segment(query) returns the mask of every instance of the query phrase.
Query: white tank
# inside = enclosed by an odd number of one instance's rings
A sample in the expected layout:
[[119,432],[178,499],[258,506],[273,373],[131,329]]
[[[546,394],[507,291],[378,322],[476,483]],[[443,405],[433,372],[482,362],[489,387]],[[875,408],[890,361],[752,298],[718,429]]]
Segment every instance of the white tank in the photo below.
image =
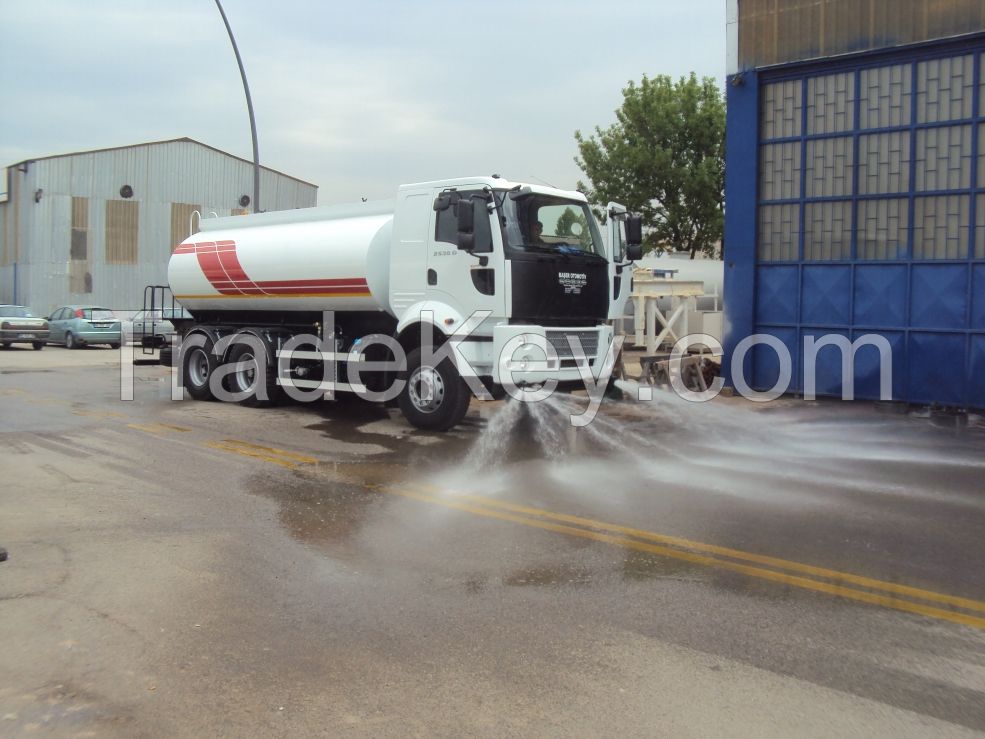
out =
[[391,240],[394,204],[387,201],[201,220],[201,230],[176,248],[168,264],[168,280],[175,298],[188,310],[343,311],[391,311],[388,298]]

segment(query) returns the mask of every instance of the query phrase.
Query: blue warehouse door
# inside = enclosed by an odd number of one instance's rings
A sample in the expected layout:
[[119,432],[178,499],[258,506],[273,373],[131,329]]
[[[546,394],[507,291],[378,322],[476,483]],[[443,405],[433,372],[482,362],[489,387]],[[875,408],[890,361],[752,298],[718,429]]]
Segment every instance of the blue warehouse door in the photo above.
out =
[[[868,333],[884,337],[892,349],[894,398],[915,402],[985,408],[985,66],[984,41],[944,50],[939,47],[885,57],[762,75],[759,90],[758,184],[754,322],[756,332],[775,335],[792,352],[795,390],[803,390],[804,337],[838,335],[854,340]],[[855,357],[855,397],[879,397],[879,352],[867,346]],[[815,373],[818,394],[842,395],[841,350],[830,347],[820,350]],[[775,351],[759,346],[752,355],[752,386],[770,388],[779,376]]]

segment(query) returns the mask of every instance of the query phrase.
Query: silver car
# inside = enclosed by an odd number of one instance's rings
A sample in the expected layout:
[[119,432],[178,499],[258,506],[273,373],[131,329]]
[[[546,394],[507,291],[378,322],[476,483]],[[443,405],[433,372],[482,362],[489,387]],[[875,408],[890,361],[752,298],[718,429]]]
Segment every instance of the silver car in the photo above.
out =
[[95,306],[71,305],[62,307],[53,312],[49,318],[49,343],[62,344],[69,349],[77,349],[89,344],[106,344],[115,350],[120,347],[122,339],[121,322],[112,310]]
[[168,344],[170,338],[176,331],[171,319],[182,318],[190,318],[189,314],[180,308],[174,309],[158,309],[151,310],[142,310],[133,315],[127,325],[127,337],[144,347],[159,348]]
[[49,323],[43,318],[34,316],[27,307],[15,305],[0,305],[0,347],[6,349],[15,343],[30,343],[36,351],[43,349],[49,337]]

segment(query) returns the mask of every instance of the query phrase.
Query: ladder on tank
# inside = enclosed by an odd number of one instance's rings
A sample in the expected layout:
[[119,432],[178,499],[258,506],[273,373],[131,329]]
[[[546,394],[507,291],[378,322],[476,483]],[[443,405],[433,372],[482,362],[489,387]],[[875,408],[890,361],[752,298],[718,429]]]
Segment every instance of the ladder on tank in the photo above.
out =
[[[174,297],[168,285],[147,285],[144,290],[142,314],[141,334],[139,338],[142,353],[146,355],[153,354],[155,350],[170,345],[171,337],[157,332],[159,328],[163,329],[165,323],[173,324],[173,320],[183,316],[183,309]],[[135,326],[135,335],[133,339],[137,339]]]

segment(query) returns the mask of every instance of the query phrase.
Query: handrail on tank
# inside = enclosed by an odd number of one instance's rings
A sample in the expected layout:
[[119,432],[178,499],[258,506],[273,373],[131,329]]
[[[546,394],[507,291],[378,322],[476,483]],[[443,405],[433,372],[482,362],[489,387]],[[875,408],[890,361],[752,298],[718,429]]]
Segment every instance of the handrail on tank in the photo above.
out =
[[197,232],[194,227],[194,220],[195,216],[198,216],[199,228],[202,220],[202,216],[201,212],[197,210],[193,210],[189,217],[189,229],[188,236],[192,235]]

